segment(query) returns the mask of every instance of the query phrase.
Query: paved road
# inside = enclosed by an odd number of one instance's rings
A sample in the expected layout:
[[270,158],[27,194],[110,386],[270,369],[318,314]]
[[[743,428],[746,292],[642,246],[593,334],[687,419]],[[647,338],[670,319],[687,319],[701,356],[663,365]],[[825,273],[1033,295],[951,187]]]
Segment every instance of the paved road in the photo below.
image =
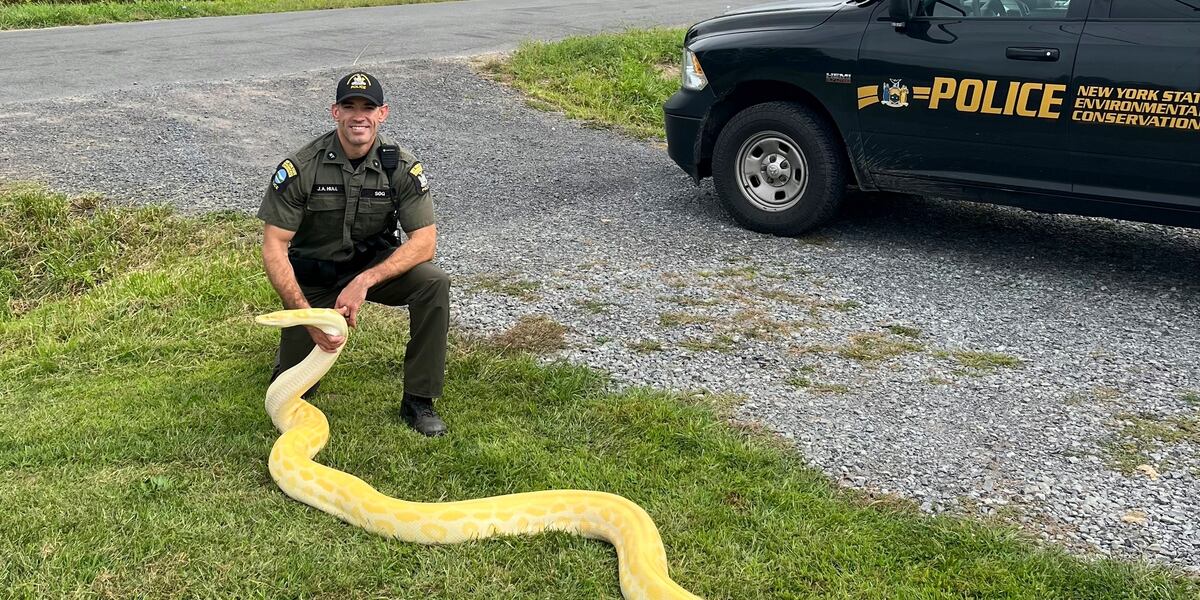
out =
[[456,2],[226,17],[0,32],[0,102],[75,96],[114,89],[190,81],[205,81],[288,74],[315,69],[350,65],[357,59],[368,64],[407,58],[428,58],[469,55],[507,49],[528,38],[553,39],[579,34],[650,25],[685,25],[723,12],[730,7],[756,4],[746,0],[691,0],[685,3],[669,3],[658,0],[472,0]]

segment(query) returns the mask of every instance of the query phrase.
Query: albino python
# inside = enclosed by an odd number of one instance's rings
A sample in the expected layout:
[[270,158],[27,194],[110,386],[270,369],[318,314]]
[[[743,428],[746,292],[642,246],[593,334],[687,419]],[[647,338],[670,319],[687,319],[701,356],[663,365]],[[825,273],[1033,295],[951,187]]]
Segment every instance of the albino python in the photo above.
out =
[[[449,544],[498,535],[528,534],[549,530],[564,531],[610,542],[618,555],[620,588],[626,600],[699,599],[669,579],[665,550],[655,523],[640,506],[618,495],[584,490],[548,490],[453,502],[433,503],[408,502],[384,495],[359,478],[310,460],[322,449],[330,437],[326,416],[300,396],[324,375],[338,358],[341,349],[328,354],[317,347],[299,364],[281,374],[267,389],[265,407],[281,434],[271,450],[268,468],[275,482],[287,496],[375,533],[421,544]],[[316,326],[329,335],[347,336],[347,323],[341,314],[331,309],[282,310],[255,318],[259,324],[283,328],[300,325]]]

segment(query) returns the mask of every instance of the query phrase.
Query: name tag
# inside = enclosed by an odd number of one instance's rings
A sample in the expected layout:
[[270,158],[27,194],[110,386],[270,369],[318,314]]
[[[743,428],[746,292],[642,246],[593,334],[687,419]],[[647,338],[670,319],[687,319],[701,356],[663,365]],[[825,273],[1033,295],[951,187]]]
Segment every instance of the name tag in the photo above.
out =
[[312,193],[334,193],[343,194],[345,189],[343,184],[315,184],[312,190]]
[[390,198],[390,190],[386,189],[375,189],[363,188],[360,193],[360,198],[367,199],[386,199]]

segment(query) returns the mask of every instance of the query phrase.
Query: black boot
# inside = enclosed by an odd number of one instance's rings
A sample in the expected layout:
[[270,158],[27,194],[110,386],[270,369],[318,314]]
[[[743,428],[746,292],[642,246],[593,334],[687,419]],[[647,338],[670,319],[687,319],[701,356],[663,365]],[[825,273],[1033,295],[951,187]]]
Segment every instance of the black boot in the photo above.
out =
[[432,399],[414,396],[405,392],[402,402],[400,412],[403,419],[410,427],[424,435],[432,437],[444,435],[447,430],[446,425],[434,409]]

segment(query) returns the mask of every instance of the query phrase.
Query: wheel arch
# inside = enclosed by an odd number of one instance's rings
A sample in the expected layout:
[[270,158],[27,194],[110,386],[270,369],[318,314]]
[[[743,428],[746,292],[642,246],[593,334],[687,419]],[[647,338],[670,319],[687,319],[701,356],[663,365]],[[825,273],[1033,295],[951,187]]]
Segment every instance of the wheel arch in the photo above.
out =
[[842,141],[843,158],[849,167],[850,174],[858,181],[857,165],[851,158],[846,137],[831,113],[817,97],[803,88],[786,82],[767,80],[754,80],[740,83],[714,103],[706,116],[701,134],[697,142],[697,179],[712,176],[712,155],[717,138],[724,127],[736,114],[753,105],[775,101],[788,101],[804,105],[815,113],[835,132]]

